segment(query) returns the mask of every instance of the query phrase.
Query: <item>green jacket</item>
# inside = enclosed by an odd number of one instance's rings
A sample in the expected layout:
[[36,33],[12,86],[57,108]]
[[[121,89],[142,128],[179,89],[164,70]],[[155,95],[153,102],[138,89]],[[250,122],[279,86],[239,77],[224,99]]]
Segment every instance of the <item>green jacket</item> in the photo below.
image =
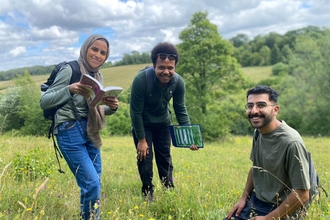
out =
[[[147,94],[147,80],[145,70],[141,70],[135,77],[133,81],[131,89],[130,104],[130,114],[133,128],[134,128],[137,138],[140,139],[146,138],[145,137],[144,127],[154,128],[155,127],[168,125],[170,123],[171,117],[169,106],[169,102],[172,97],[172,85],[175,79],[173,77],[165,88],[160,87],[155,74],[154,78],[151,94]],[[185,104],[185,84],[183,78],[179,75],[178,79],[178,83],[175,90],[173,94],[173,106],[175,113],[177,119],[180,125],[186,125],[190,124],[190,121]]]
[[[56,77],[54,82],[42,96],[39,104],[42,109],[46,110],[62,104],[63,103],[67,103],[63,107],[58,110],[55,115],[54,134],[57,134],[57,127],[62,123],[67,121],[76,120],[77,118],[72,105],[71,99],[73,100],[78,111],[78,114],[83,118],[87,118],[88,114],[88,108],[86,99],[82,96],[77,94],[71,95],[69,88],[69,84],[72,74],[72,70],[69,64],[67,64],[59,71]],[[104,108],[106,116],[115,113],[107,105]],[[101,77],[102,80],[102,74]]]

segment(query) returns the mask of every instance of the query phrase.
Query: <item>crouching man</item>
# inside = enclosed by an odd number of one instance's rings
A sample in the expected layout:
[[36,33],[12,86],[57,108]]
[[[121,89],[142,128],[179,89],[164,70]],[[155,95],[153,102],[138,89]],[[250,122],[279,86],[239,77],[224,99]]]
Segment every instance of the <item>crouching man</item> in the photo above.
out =
[[277,103],[278,95],[276,91],[269,87],[265,86],[257,86],[247,91],[246,116],[252,126],[256,129],[256,133],[253,142],[250,158],[253,164],[249,172],[244,190],[240,199],[232,208],[225,219],[230,219],[241,220],[245,219],[258,220],[299,219],[303,218],[303,206],[309,199],[309,191],[310,187],[308,157],[306,148],[299,133],[284,122],[276,118],[280,108]]

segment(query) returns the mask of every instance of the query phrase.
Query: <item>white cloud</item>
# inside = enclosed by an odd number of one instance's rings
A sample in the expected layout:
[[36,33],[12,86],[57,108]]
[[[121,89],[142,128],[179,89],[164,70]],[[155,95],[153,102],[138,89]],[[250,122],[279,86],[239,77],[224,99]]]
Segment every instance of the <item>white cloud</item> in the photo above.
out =
[[[165,1],[157,0],[139,0],[133,1],[105,0],[81,0],[77,1],[61,0],[2,0],[0,11],[0,56],[2,63],[0,70],[5,70],[20,67],[38,65],[48,65],[57,63],[63,60],[78,59],[81,44],[91,33],[100,33],[110,40],[110,60],[119,60],[124,53],[129,53],[134,50],[141,52],[148,52],[160,41],[169,41],[173,43],[179,43],[178,35],[189,23],[193,13],[197,11],[209,11],[208,19],[217,26],[220,34],[227,39],[242,33],[246,34],[251,38],[257,35],[264,35],[272,31],[283,34],[289,30],[305,27],[311,25],[325,27],[330,27],[330,2],[325,0],[224,0],[220,1],[212,0],[169,0]],[[15,61],[10,57],[15,56]]]
[[3,14],[7,13],[8,11],[12,10],[11,7],[12,9],[11,4],[11,0],[2,0],[1,3],[0,11],[0,15]]
[[9,52],[9,54],[13,57],[17,57],[21,55],[26,53],[26,48],[22,46],[18,46],[20,47],[17,47]]

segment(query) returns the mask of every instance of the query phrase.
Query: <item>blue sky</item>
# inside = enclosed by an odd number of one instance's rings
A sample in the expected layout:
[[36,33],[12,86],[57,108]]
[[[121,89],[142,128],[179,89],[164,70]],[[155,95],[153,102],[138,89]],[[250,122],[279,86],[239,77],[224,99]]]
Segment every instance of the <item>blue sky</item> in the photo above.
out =
[[130,53],[135,50],[141,53],[148,52],[159,42],[168,41],[175,44],[179,42],[178,35],[189,23],[193,13],[197,11],[209,11],[208,19],[218,27],[219,33],[223,38],[228,39],[239,34],[245,34],[252,38],[257,35],[265,35],[272,31],[283,34],[290,30],[301,28],[310,25],[322,27],[330,27],[330,1],[320,0],[205,0],[170,0],[166,1],[154,0],[121,0],[45,0],[41,1],[33,0],[2,0],[0,10],[0,71],[29,66],[40,65],[50,65],[58,63],[64,60],[78,59],[80,47],[84,41],[90,34],[97,33],[105,36],[110,41],[110,54],[109,61],[120,60],[125,53]]

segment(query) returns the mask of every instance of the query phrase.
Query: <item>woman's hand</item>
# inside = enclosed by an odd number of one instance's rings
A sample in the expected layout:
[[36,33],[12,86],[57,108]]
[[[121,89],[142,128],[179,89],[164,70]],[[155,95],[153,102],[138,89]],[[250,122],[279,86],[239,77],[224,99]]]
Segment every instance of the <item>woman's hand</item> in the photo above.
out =
[[71,94],[78,94],[83,96],[87,99],[91,98],[90,97],[90,91],[92,88],[93,87],[83,84],[82,84],[79,82],[75,83],[69,85],[69,90]]

